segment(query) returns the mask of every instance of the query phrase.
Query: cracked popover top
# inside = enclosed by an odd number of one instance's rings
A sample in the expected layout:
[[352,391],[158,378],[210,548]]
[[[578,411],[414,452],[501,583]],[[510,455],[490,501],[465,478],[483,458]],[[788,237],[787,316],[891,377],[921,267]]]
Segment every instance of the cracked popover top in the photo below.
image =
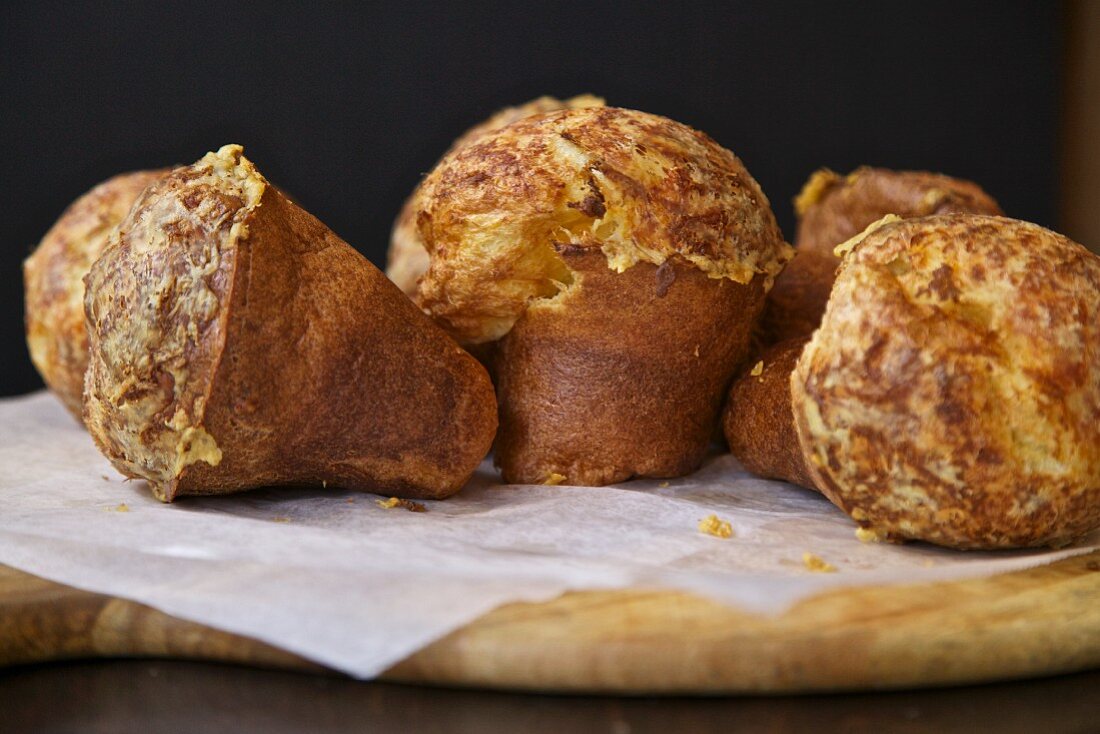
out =
[[759,276],[769,285],[793,253],[783,238],[765,195],[738,158],[705,134],[663,117],[614,107],[570,109],[525,118],[450,152],[422,183],[416,224],[432,259],[418,289],[418,303],[463,344],[493,342],[508,332],[532,299],[554,299],[575,284],[568,262],[570,253],[601,251],[610,269],[621,272],[642,261],[660,265],[674,255],[714,278],[746,283]]

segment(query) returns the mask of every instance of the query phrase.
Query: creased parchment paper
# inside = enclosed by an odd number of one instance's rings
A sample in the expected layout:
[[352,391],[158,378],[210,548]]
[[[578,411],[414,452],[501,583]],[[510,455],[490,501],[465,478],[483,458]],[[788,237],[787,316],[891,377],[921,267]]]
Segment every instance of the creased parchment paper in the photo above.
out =
[[[631,587],[687,589],[761,614],[779,613],[796,601],[835,586],[917,582],[993,574],[1046,563],[1097,547],[1100,533],[1069,549],[1036,552],[960,553],[919,545],[863,544],[855,538],[853,522],[814,492],[748,476],[729,455],[714,458],[696,474],[664,483],[646,480],[600,489],[501,485],[487,462],[460,495],[442,502],[426,502],[426,513],[379,507],[376,496],[333,489],[271,489],[164,505],[154,499],[143,481],[124,481],[98,453],[91,440],[51,396],[43,393],[0,401],[0,562],[75,587],[137,600],[177,616],[258,639],[358,677],[371,678],[423,646],[507,602],[548,600],[568,590]],[[731,522],[733,537],[719,538],[699,533],[698,521],[711,514]],[[812,573],[802,562],[806,551],[837,567],[835,573]]]

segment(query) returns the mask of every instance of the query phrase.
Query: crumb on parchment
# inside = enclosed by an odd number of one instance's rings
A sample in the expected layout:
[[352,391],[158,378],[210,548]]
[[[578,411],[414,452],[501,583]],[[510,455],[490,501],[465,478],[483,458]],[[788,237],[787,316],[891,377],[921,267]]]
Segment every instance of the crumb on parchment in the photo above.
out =
[[804,552],[802,556],[803,565],[811,572],[826,573],[832,573],[837,571],[837,568],[820,557],[810,552]]
[[387,499],[381,499],[375,500],[376,505],[384,509],[391,509],[396,507],[400,507],[411,512],[426,512],[427,508],[421,503],[405,499],[401,499],[396,497],[391,497]]
[[130,512],[130,509],[126,503],[121,503],[116,506],[112,508],[108,508],[107,510],[122,513],[126,513]]
[[885,540],[883,533],[872,528],[860,526],[856,528],[855,533],[856,538],[861,542],[866,543],[879,543]]
[[[886,543],[899,545],[904,543],[904,539],[896,536],[892,536],[889,532],[882,530],[864,526],[859,526],[855,531],[855,535],[858,540],[864,543]],[[853,517],[859,511],[857,507],[853,513]]]
[[565,475],[555,472],[551,472],[543,482],[543,485],[550,486],[554,486],[561,485],[566,479]]
[[700,532],[706,534],[721,538],[729,538],[733,536],[733,530],[731,525],[728,521],[720,519],[716,515],[712,514],[699,521],[698,528]]
[[278,516],[280,517],[275,517],[273,521],[277,523],[287,523],[291,522],[290,518],[283,516]]
[[659,485],[660,488],[666,488],[670,487],[670,482],[668,481],[662,481]]

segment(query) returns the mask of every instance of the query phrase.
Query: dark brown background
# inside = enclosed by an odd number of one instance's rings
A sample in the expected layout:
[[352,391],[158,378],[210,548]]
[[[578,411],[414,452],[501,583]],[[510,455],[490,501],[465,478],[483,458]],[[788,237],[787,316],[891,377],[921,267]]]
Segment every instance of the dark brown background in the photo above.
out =
[[198,0],[187,3],[91,3],[7,2],[0,4],[0,134],[5,145],[0,188],[4,209],[0,229],[0,396],[39,387],[22,339],[21,261],[70,201],[99,181],[122,170],[189,162],[226,142],[241,142],[259,168],[378,264],[383,261],[390,222],[408,191],[458,133],[496,108],[543,94],[599,93],[615,104],[665,114],[705,130],[739,155],[768,192],[787,235],[792,231],[791,199],[812,169],[824,165],[845,171],[863,163],[935,169],[980,181],[1015,216],[1057,228],[1059,224],[1058,153],[1063,131],[1065,21],[1075,11],[1055,3],[972,3],[953,1],[776,4],[767,2],[616,4],[573,2],[503,4],[474,1],[449,4],[227,3]]

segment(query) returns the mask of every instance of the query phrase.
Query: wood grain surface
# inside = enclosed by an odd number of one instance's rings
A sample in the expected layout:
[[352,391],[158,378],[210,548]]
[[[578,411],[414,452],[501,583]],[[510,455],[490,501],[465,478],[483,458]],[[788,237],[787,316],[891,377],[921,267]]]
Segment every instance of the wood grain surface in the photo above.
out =
[[[958,582],[834,591],[805,601],[778,617],[758,617],[689,594],[663,591],[574,592],[547,603],[506,605],[432,644],[385,672],[383,679],[421,684],[582,693],[672,694],[779,693],[939,686],[1040,676],[1100,667],[1100,551],[1026,571]],[[74,658],[145,656],[218,660],[261,666],[324,671],[319,666],[265,644],[171,617],[141,604],[73,589],[0,565],[0,665]]]

